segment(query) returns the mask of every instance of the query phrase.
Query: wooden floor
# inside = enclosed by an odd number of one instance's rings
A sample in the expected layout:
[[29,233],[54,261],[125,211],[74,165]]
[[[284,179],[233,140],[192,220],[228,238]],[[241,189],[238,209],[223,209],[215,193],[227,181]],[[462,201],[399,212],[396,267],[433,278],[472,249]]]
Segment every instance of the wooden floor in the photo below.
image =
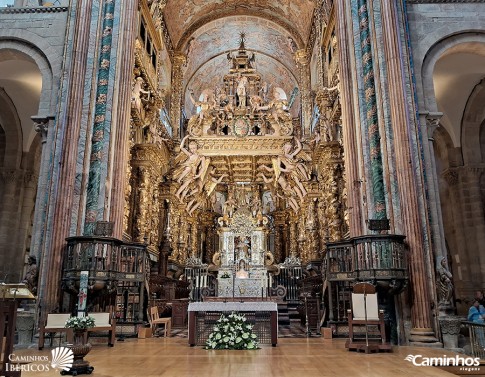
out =
[[[404,359],[408,354],[439,357],[445,355],[453,358],[454,352],[438,349],[407,347],[395,347],[392,353],[369,354],[350,352],[344,348],[345,340],[341,339],[305,338],[282,338],[276,347],[266,346],[254,351],[208,351],[200,347],[189,347],[185,338],[150,338],[148,339],[127,339],[123,342],[117,342],[113,348],[100,344],[95,344],[87,358],[94,367],[93,376],[99,377],[112,376],[140,376],[147,377],[156,376],[181,377],[185,376],[210,377],[228,376],[233,377],[264,377],[268,376],[283,377],[306,377],[339,376],[351,377],[442,376],[454,375],[436,367],[425,367],[415,366]],[[46,348],[42,351],[34,349],[15,350],[16,355],[45,355],[50,357],[50,349]],[[47,376],[60,376],[59,372],[52,370],[48,372],[23,372],[22,376],[42,377]]]

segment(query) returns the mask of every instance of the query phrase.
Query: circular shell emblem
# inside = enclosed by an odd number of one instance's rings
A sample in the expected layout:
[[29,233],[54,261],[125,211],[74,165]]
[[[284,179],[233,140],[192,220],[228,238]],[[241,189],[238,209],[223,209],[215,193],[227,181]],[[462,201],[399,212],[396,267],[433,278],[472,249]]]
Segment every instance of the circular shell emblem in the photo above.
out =
[[233,129],[235,135],[241,137],[247,136],[249,133],[249,124],[246,118],[240,117],[234,120]]

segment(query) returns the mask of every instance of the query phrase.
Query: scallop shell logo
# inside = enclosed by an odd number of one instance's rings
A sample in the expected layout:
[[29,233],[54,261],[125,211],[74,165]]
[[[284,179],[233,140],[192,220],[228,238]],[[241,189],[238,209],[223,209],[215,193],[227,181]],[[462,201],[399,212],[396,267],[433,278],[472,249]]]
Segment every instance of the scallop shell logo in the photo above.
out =
[[52,357],[51,366],[56,369],[67,371],[71,369],[73,362],[74,356],[72,351],[70,348],[62,347],[57,347],[51,351]]

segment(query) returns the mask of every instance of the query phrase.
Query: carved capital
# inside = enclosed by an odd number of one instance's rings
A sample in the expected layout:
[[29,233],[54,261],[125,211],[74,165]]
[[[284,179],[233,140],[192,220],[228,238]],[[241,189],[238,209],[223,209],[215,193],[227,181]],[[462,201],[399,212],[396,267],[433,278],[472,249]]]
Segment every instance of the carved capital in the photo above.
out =
[[440,119],[442,118],[443,114],[442,112],[429,112],[425,113],[426,124],[427,128],[428,140],[433,141],[434,141],[433,136],[435,130],[439,127]]
[[443,179],[446,181],[449,186],[453,186],[457,184],[459,180],[459,176],[458,171],[449,169],[446,169],[442,174]]
[[23,173],[21,170],[11,169],[3,169],[1,170],[0,171],[0,181],[1,181],[6,184],[17,183],[20,178],[21,178]]
[[439,320],[442,334],[457,335],[461,332],[460,331],[462,319],[458,317],[448,316],[450,317],[440,317]]
[[31,116],[31,118],[34,123],[34,127],[35,131],[40,133],[41,137],[41,144],[45,144],[47,140],[47,136],[49,121],[55,118],[52,116],[45,116],[33,115],[35,116]]

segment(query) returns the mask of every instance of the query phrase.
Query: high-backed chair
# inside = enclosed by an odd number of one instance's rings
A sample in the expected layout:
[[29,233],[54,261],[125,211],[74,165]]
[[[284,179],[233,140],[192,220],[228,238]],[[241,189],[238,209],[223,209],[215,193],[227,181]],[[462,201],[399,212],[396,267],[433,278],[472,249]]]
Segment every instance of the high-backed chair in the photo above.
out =
[[89,316],[93,317],[95,323],[93,328],[88,329],[88,338],[90,333],[108,331],[108,346],[113,347],[115,342],[116,332],[116,319],[112,317],[111,313],[104,312],[96,313],[89,313]]
[[66,333],[67,338],[72,338],[72,328],[65,328],[65,324],[67,320],[72,316],[68,313],[66,314],[47,314],[47,318],[45,322],[41,324],[39,331],[39,336],[38,349],[42,350],[44,346],[45,338],[46,333],[50,334],[50,344],[52,347],[52,339],[55,333]]
[[158,307],[154,306],[150,308],[150,322],[152,330],[152,332],[154,335],[159,325],[164,325],[164,335],[165,337],[170,336],[171,330],[171,318],[160,318],[159,316]]
[[362,350],[368,353],[372,351],[390,351],[392,348],[390,344],[386,342],[386,337],[383,310],[378,310],[378,305],[377,294],[373,285],[369,283],[358,283],[354,285],[352,295],[352,309],[348,311],[349,337],[346,343],[346,349],[359,351]]

